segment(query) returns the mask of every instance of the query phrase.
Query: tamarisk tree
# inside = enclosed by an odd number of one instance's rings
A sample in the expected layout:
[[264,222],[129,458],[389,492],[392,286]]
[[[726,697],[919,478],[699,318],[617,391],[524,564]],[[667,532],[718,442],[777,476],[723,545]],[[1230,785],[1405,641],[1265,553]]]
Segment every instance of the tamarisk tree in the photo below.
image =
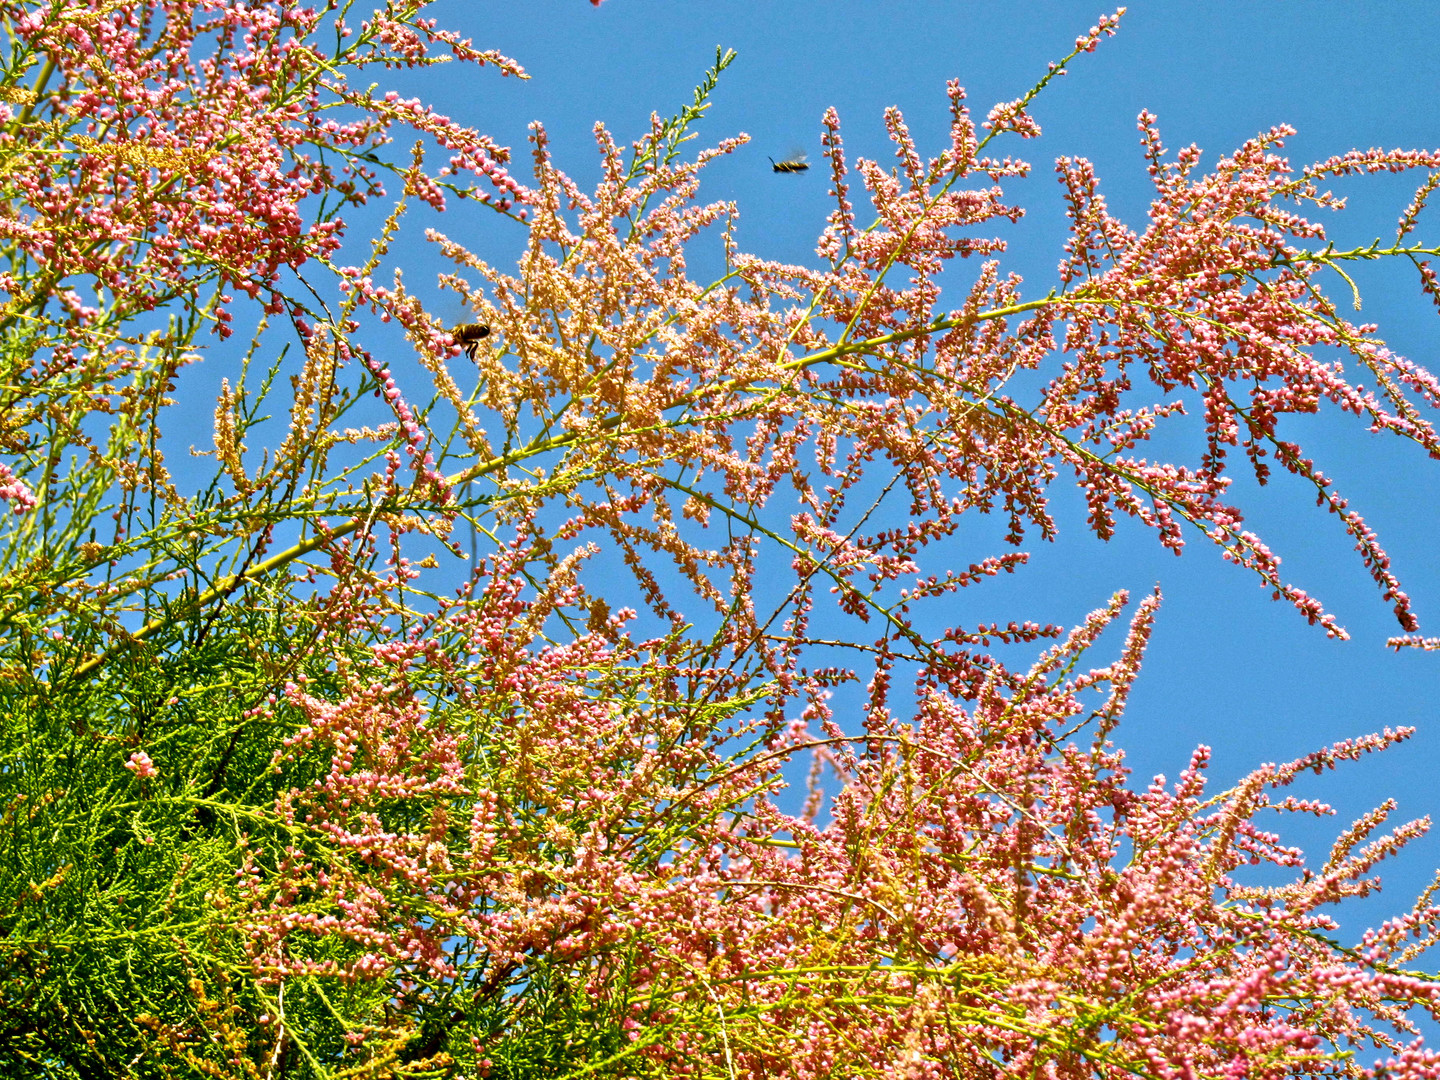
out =
[[[1054,76],[1117,30],[1119,14],[1099,20],[1032,90],[976,119],[952,82],[948,141],[931,154],[887,111],[896,167],[846,156],[837,113],[823,116],[824,163],[835,202],[811,266],[779,265],[741,250],[733,204],[700,199],[701,170],[744,138],[687,149],[730,54],[722,51],[690,104],[628,145],[596,126],[602,180],[587,193],[556,167],[539,124],[523,171],[489,138],[365,79],[447,61],[523,78],[519,65],[443,31],[405,0],[349,25],[351,5],[0,0],[5,23],[0,495],[7,503],[0,633],[0,1062],[11,1077],[961,1077],[1434,1076],[1415,1018],[1436,1013],[1440,982],[1415,968],[1440,919],[1431,897],[1347,946],[1324,906],[1371,890],[1373,866],[1426,828],[1387,825],[1388,802],[1344,831],[1319,865],[1257,823],[1262,812],[1325,814],[1290,783],[1407,738],[1406,728],[1353,739],[1210,792],[1203,747],[1176,782],[1133,783],[1116,736],[1161,599],[1115,595],[1077,627],[954,623],[954,594],[1024,567],[1023,537],[1053,538],[1052,485],[1076,482],[1100,538],[1129,517],[1171,550],[1206,539],[1327,635],[1345,633],[1319,601],[1291,585],[1227,494],[1232,462],[1298,476],[1350,534],[1408,646],[1430,647],[1374,533],[1280,425],[1328,405],[1436,455],[1437,380],[1343,317],[1325,287],[1351,259],[1410,259],[1423,297],[1440,297],[1416,223],[1440,171],[1440,152],[1360,151],[1297,169],[1279,154],[1289,129],[1261,133],[1204,173],[1193,148],[1169,155],[1149,114],[1138,125],[1155,192],[1146,221],[1128,226],[1110,213],[1087,161],[1057,161],[1072,225],[1056,280],[1023,290],[994,231],[1022,213],[1006,191],[1030,170],[1008,148],[1039,133],[1028,107]],[[525,243],[516,267],[429,232],[480,332],[453,333],[387,263],[410,209],[467,203],[502,217]],[[1413,172],[1417,190],[1389,246],[1337,251],[1314,218],[1339,176]],[[161,436],[202,354],[228,364],[205,447]],[[1146,459],[1143,445],[1187,408],[1204,414],[1204,453],[1190,463]],[[976,515],[1000,515],[1012,546],[970,552],[956,532]],[[345,221],[393,197],[363,260],[349,254]],[[705,238],[723,246],[720,280],[692,281],[686,251]],[[1285,883],[1259,888],[1237,871],[1268,863]]]

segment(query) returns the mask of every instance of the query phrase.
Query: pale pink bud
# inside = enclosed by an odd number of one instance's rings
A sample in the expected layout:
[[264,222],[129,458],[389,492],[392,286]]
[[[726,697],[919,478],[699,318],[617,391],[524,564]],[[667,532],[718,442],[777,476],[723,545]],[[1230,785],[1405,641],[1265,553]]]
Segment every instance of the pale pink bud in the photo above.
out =
[[129,769],[140,779],[147,779],[158,775],[158,770],[148,755],[141,750],[131,754],[124,766]]

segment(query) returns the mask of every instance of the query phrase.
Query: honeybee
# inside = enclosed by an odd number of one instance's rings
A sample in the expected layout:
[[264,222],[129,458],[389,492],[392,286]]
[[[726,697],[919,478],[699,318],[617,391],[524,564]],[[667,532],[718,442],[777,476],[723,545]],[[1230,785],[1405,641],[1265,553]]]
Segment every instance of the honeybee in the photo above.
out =
[[488,325],[479,323],[465,323],[456,326],[451,329],[450,333],[455,343],[463,347],[465,353],[471,360],[475,359],[480,343],[491,334],[491,330]]
[[808,170],[809,166],[804,153],[797,153],[784,160],[777,162],[771,157],[772,166],[774,173],[799,174]]

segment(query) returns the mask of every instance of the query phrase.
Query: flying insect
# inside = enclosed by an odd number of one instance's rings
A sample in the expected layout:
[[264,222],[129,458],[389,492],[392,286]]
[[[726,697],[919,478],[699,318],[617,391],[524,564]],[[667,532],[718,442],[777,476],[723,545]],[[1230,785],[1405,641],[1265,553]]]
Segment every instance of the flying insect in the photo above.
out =
[[490,335],[491,331],[489,325],[478,323],[465,323],[456,326],[451,329],[450,333],[455,343],[463,347],[465,353],[470,359],[474,360],[481,342]]
[[802,153],[797,153],[784,160],[777,162],[771,157],[772,166],[774,173],[793,174],[799,174],[807,171],[810,166],[805,159],[806,155]]

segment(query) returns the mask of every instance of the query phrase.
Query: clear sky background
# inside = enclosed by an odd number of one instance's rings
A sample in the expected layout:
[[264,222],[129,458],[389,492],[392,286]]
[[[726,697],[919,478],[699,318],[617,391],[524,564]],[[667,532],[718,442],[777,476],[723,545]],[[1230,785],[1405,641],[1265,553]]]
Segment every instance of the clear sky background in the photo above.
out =
[[[740,55],[724,76],[695,146],[745,131],[753,142],[706,171],[700,198],[739,201],[742,247],[773,259],[809,263],[830,202],[823,160],[805,176],[775,176],[767,160],[803,147],[819,162],[820,116],[832,104],[840,112],[847,153],[890,161],[881,110],[898,104],[924,153],[935,153],[947,137],[946,79],[959,78],[979,119],[994,102],[1018,98],[1106,9],[1086,3],[917,0],[606,1],[598,10],[582,0],[440,0],[430,11],[440,22],[518,60],[533,77],[525,82],[444,67],[404,78],[404,87],[516,149],[516,173],[524,176],[526,123],[543,120],[559,164],[588,189],[598,178],[591,127],[601,119],[624,145],[646,130],[652,110],[669,116],[687,102],[720,44]],[[1158,582],[1166,598],[1139,684],[1118,737],[1141,784],[1157,772],[1174,778],[1199,742],[1214,747],[1213,783],[1229,783],[1262,762],[1290,760],[1332,741],[1402,724],[1419,726],[1419,737],[1391,752],[1306,782],[1297,793],[1334,802],[1341,814],[1311,827],[1286,818],[1282,835],[1304,845],[1318,867],[1337,831],[1389,795],[1400,802],[1394,822],[1440,812],[1440,653],[1387,651],[1383,641],[1400,630],[1335,519],[1318,510],[1302,485],[1282,476],[1262,491],[1241,472],[1233,489],[1253,528],[1283,557],[1287,580],[1319,597],[1354,637],[1332,642],[1195,535],[1179,560],[1133,523],[1106,545],[1088,534],[1080,501],[1056,484],[1057,543],[1027,542],[1033,561],[1016,576],[961,593],[955,622],[1026,620],[1073,625],[1122,587],[1141,597]],[[1150,194],[1135,123],[1141,109],[1154,111],[1171,152],[1193,142],[1206,151],[1205,167],[1256,133],[1283,122],[1300,129],[1285,150],[1297,166],[1357,147],[1436,147],[1440,6],[1427,0],[1381,3],[1137,0],[1113,37],[1049,88],[1033,108],[1045,137],[995,148],[1030,161],[1035,171],[1006,194],[1029,209],[1002,267],[1022,273],[1026,298],[1049,291],[1066,231],[1052,161],[1063,154],[1093,160],[1112,211],[1140,230]],[[1440,634],[1440,465],[1396,438],[1376,437],[1332,409],[1315,418],[1287,420],[1281,435],[1299,439],[1380,535],[1429,635]],[[1360,269],[1365,321],[1376,321],[1392,349],[1434,370],[1440,369],[1440,318],[1419,293],[1413,272],[1398,264]],[[1340,248],[1390,237],[1418,177],[1349,183],[1352,209],[1325,222]],[[1385,894],[1344,920],[1348,932],[1408,907],[1440,862],[1440,831],[1387,868]],[[520,230],[459,217],[438,224],[503,266],[521,243]],[[406,282],[420,289],[442,266],[418,244]],[[1421,219],[1420,239],[1440,245],[1439,205]],[[1003,552],[986,527],[966,560]],[[1194,462],[1199,441],[1176,448]],[[1114,656],[1113,634],[1095,662]]]

